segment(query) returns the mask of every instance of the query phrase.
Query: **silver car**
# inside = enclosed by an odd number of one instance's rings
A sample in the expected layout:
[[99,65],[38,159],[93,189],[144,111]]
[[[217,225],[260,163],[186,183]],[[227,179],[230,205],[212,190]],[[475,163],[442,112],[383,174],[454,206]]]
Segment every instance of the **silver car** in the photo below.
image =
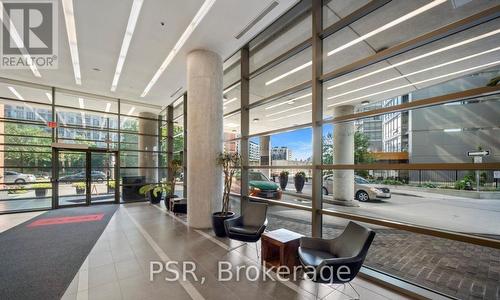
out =
[[[355,183],[354,185],[355,193],[355,199],[363,202],[368,201],[371,199],[384,199],[391,198],[391,193],[389,188],[383,186],[372,184],[365,179],[359,176],[355,175],[354,179]],[[333,194],[333,174],[323,176],[323,194],[326,195]]]
[[31,183],[36,181],[36,179],[35,175],[31,174],[26,174],[13,171],[5,171],[4,174],[4,183],[11,183],[22,184]]

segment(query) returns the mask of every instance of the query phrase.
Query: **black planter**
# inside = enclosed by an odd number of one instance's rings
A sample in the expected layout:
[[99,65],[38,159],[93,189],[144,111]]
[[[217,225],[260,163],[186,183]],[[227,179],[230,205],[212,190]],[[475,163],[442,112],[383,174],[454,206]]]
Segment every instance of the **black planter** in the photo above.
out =
[[285,190],[288,182],[288,177],[284,177],[280,176],[279,179],[280,186],[282,190]]
[[301,176],[299,177],[295,177],[294,179],[294,183],[296,191],[300,193],[302,190],[304,186],[305,182],[305,178]]
[[164,201],[165,206],[167,210],[170,210],[170,199],[174,198],[178,198],[178,196],[176,195],[166,195]]
[[220,211],[212,214],[212,224],[215,235],[219,237],[225,237],[226,235],[224,224],[224,221],[233,217],[234,217],[235,213],[233,212],[228,212],[228,214],[223,216]]
[[85,188],[82,189],[76,188],[76,194],[80,195],[85,193]]
[[150,202],[153,204],[157,204],[160,203],[162,197],[162,193],[157,193],[157,196],[154,196],[153,191],[152,189],[149,193]]
[[35,189],[35,193],[36,197],[45,197],[47,193],[47,189],[43,188],[44,189]]

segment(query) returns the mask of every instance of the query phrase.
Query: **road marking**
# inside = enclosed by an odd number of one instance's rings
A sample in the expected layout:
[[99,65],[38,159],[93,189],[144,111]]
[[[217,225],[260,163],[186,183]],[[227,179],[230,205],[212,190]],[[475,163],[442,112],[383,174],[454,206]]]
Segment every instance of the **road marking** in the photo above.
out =
[[[167,255],[142,226],[133,218],[125,207],[126,206],[122,206],[122,208],[126,214],[148,243],[160,258],[165,263],[171,260]],[[190,281],[179,280],[178,281],[185,290],[193,300],[203,300],[205,299],[192,284]]]

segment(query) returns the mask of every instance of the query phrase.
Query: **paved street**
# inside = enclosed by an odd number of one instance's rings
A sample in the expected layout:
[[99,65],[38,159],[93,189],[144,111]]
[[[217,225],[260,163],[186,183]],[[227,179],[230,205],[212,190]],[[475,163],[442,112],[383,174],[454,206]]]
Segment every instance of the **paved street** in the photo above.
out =
[[[324,203],[324,208],[378,218],[403,222],[441,229],[468,233],[472,234],[500,236],[500,228],[498,221],[500,217],[500,199],[476,199],[441,195],[433,193],[406,191],[402,188],[394,191],[391,199],[375,200],[363,203],[358,201],[359,207],[346,207]],[[298,194],[293,190],[287,190],[282,200],[286,202],[310,206],[310,184],[306,184],[302,194]],[[332,196],[325,196],[324,200],[332,200]]]

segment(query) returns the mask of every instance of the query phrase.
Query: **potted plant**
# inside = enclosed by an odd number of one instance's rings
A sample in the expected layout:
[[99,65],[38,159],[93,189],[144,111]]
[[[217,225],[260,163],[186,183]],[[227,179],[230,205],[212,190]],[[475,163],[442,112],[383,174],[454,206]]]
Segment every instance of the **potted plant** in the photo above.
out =
[[282,190],[285,190],[287,185],[288,181],[289,172],[284,170],[280,172],[279,177],[280,186]]
[[175,192],[175,187],[177,180],[178,177],[180,177],[183,169],[182,161],[178,159],[173,159],[169,164],[169,171],[172,175],[169,183],[170,187],[170,191],[166,193],[165,200],[165,207],[170,210],[170,199],[176,197]]
[[294,177],[294,182],[295,188],[298,193],[301,193],[305,183],[306,174],[302,171],[298,172],[297,172]]
[[109,193],[113,193],[115,192],[116,184],[114,180],[112,180],[108,182],[108,189]]
[[76,182],[71,185],[76,188],[76,194],[84,194],[86,189],[86,183],[84,182]]
[[165,193],[166,194],[170,193],[171,187],[170,188],[170,183],[165,181],[155,184],[148,184],[140,188],[139,191],[140,194],[148,196],[149,199],[152,204],[156,204],[160,202],[163,194]]
[[32,188],[34,188],[36,197],[46,197],[47,193],[47,190],[52,188],[52,187],[51,183],[36,183],[32,185]]
[[230,194],[233,177],[236,171],[236,167],[240,165],[241,157],[238,153],[232,153],[226,152],[219,154],[216,161],[222,168],[224,176],[224,188],[222,202],[222,207],[221,211],[212,213],[212,224],[214,232],[218,237],[222,237],[226,236],[224,221],[234,216],[234,212],[229,211]]

